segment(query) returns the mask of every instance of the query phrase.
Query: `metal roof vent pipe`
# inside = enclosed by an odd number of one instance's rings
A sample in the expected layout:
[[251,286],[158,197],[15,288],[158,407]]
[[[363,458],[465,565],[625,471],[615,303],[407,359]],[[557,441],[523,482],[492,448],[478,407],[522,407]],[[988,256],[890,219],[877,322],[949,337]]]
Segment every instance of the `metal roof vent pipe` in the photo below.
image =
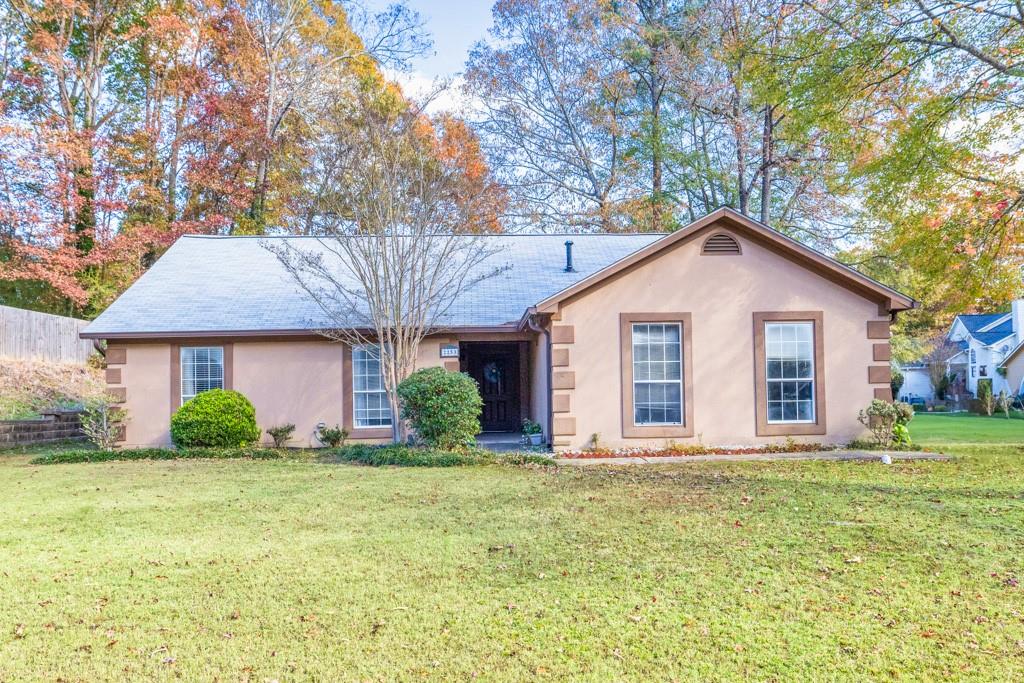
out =
[[573,243],[571,240],[567,240],[565,243],[566,264],[563,272],[576,272],[573,263],[573,255],[572,251]]

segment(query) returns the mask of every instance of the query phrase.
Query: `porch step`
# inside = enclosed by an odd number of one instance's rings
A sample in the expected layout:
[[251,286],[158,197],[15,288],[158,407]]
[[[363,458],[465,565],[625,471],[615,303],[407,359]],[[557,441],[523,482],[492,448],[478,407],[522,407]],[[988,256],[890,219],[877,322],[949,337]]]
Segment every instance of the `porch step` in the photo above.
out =
[[508,433],[484,433],[477,436],[476,441],[479,447],[496,452],[503,452],[516,451],[522,449],[522,438],[520,433],[516,432]]

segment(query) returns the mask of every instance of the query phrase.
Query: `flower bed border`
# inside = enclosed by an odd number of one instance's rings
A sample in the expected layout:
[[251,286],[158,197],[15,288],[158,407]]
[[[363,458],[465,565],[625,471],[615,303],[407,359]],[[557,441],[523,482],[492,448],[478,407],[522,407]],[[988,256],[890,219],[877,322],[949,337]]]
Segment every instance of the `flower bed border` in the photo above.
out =
[[633,457],[641,458],[679,457],[713,455],[755,455],[818,452],[840,450],[840,446],[811,443],[787,443],[762,446],[736,447],[713,447],[698,445],[661,448],[648,448],[640,447],[615,449],[601,448],[559,452],[556,458],[573,459],[623,458]]

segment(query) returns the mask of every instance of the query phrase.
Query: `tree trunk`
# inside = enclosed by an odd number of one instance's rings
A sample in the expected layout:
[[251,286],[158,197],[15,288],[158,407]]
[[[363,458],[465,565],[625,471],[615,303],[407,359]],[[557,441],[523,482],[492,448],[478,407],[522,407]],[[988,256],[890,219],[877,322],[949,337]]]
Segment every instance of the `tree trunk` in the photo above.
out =
[[185,110],[179,99],[179,104],[176,108],[173,137],[168,161],[167,194],[167,217],[169,222],[174,222],[177,218],[177,180],[179,165],[179,159],[181,143],[181,132]]
[[771,193],[771,174],[773,163],[773,111],[774,107],[766,105],[764,115],[762,142],[762,160],[760,222],[767,225],[770,219]]
[[656,72],[656,67],[652,60],[650,97],[651,101],[651,141],[652,223],[655,231],[661,231],[663,227],[662,223],[663,205],[663,163],[661,145],[660,108],[661,100]]
[[95,191],[93,174],[92,153],[91,148],[87,153],[87,160],[76,169],[74,175],[75,190],[79,204],[75,213],[74,227],[75,239],[75,246],[80,254],[85,255],[92,251],[95,244]]
[[739,102],[741,95],[734,84],[732,108],[732,127],[736,145],[737,175],[738,211],[744,215],[749,215],[749,194],[746,181],[746,150],[747,140],[745,139]]
[[268,156],[269,152],[264,151],[262,156],[257,165],[254,186],[254,194],[251,205],[250,212],[250,218],[254,221],[254,226],[261,230],[264,228],[264,217],[267,188]]

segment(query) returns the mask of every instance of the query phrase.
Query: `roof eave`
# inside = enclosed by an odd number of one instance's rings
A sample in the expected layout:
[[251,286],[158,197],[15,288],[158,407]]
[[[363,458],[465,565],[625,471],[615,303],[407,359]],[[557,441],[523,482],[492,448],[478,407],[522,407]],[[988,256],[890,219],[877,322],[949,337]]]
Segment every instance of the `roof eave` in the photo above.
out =
[[[304,337],[320,335],[326,337],[321,329],[310,328],[306,329],[231,330],[175,331],[100,332],[92,332],[84,331],[78,334],[81,339],[118,340],[161,340],[209,338],[231,338]],[[520,331],[518,321],[496,325],[456,326],[438,327],[431,330],[427,334],[442,334],[447,333],[464,334],[487,333],[515,333]],[[372,332],[369,330],[359,330],[352,328],[352,332]]]
[[1024,351],[1024,340],[1022,340],[1016,347],[1009,352],[997,368],[1003,369],[1007,368],[1008,364],[1015,359],[1017,355]]

